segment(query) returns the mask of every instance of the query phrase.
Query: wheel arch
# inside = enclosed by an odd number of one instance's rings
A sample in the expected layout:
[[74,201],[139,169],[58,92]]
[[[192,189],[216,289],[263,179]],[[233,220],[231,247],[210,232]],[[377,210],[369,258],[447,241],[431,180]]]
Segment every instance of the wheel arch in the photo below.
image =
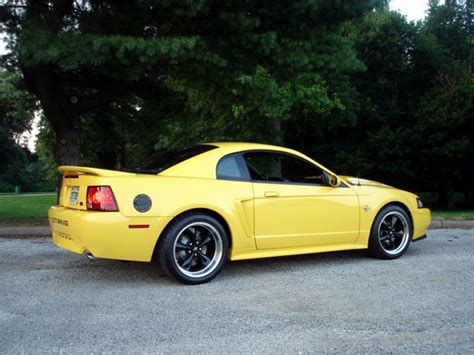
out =
[[171,224],[173,222],[184,215],[191,213],[201,213],[206,214],[216,219],[222,225],[226,232],[229,245],[229,251],[232,247],[232,235],[231,230],[229,224],[223,216],[219,213],[211,209],[207,208],[193,208],[181,212],[175,216],[168,222],[159,235],[154,248],[152,256],[152,260],[155,259],[162,235],[166,232],[168,228]]
[[[412,229],[411,233],[413,234],[414,227],[414,223],[412,214],[407,205],[400,201],[391,201],[386,203],[379,208],[372,223],[373,227],[373,223],[375,223],[375,220],[381,211],[385,208],[392,205],[397,206],[404,210],[407,214],[410,220],[411,227]],[[371,231],[372,229],[372,227],[371,226]]]

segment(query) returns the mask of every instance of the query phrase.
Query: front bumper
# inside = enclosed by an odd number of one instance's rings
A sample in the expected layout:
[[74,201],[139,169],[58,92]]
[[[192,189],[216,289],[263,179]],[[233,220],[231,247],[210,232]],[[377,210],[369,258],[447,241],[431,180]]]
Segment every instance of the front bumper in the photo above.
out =
[[427,208],[420,208],[412,212],[412,215],[414,228],[413,235],[413,241],[420,239],[427,234],[426,233],[431,221],[431,211]]
[[426,233],[425,235],[423,235],[413,240],[413,242],[415,242],[426,239],[427,237]]
[[[82,254],[87,252],[91,253],[94,257],[112,259],[138,261],[150,261],[158,238],[161,233],[171,218],[167,217],[137,217],[129,218],[125,217],[119,212],[99,212],[76,210],[54,205],[48,210],[49,220],[52,231],[52,239],[54,244],[61,248],[75,253]],[[150,225],[145,229],[129,228],[130,225]]]

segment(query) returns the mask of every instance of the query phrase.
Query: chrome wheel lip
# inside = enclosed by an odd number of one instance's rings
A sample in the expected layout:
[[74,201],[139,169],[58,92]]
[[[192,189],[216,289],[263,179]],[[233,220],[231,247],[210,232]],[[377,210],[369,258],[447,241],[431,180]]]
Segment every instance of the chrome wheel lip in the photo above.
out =
[[[175,239],[173,245],[173,260],[176,266],[180,272],[189,277],[194,278],[201,278],[207,276],[213,272],[218,266],[223,256],[223,245],[221,233],[212,225],[206,222],[194,222],[189,224],[188,224],[180,230]],[[195,271],[190,271],[185,269],[179,265],[176,254],[177,244],[180,238],[185,231],[190,228],[195,226],[203,227],[209,231],[214,243],[215,247],[214,255],[210,263],[201,270]]]
[[[393,256],[399,254],[405,248],[409,241],[410,237],[410,230],[409,223],[406,216],[401,213],[397,211],[392,211],[384,215],[380,222],[378,226],[378,240],[381,247],[386,254]],[[403,228],[403,233],[400,244],[396,248],[392,250],[385,247],[382,242],[381,237],[382,239],[381,230],[382,226],[387,218],[395,216],[402,224]]]

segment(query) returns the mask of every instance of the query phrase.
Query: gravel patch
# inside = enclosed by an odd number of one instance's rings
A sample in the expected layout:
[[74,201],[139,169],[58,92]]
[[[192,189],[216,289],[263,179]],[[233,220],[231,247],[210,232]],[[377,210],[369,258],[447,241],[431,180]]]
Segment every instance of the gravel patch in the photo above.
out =
[[229,262],[219,276],[210,283],[196,286],[185,286],[165,277],[159,276],[151,264],[100,260],[92,263],[85,258],[56,248],[48,238],[23,239],[15,238],[0,238],[0,353],[25,352],[97,352],[236,353],[315,352],[474,353],[474,230],[431,230],[428,239],[413,244],[402,258],[390,262],[367,258],[365,251],[354,251],[236,262]]

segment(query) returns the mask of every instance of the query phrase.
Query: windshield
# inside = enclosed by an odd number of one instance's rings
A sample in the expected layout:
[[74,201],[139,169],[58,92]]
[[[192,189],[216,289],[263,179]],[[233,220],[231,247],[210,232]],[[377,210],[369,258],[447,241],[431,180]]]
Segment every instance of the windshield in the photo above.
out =
[[184,148],[178,148],[170,150],[158,152],[145,161],[132,164],[125,170],[129,172],[151,174],[157,174],[171,167],[191,158],[206,152],[217,148],[217,146],[202,144]]

